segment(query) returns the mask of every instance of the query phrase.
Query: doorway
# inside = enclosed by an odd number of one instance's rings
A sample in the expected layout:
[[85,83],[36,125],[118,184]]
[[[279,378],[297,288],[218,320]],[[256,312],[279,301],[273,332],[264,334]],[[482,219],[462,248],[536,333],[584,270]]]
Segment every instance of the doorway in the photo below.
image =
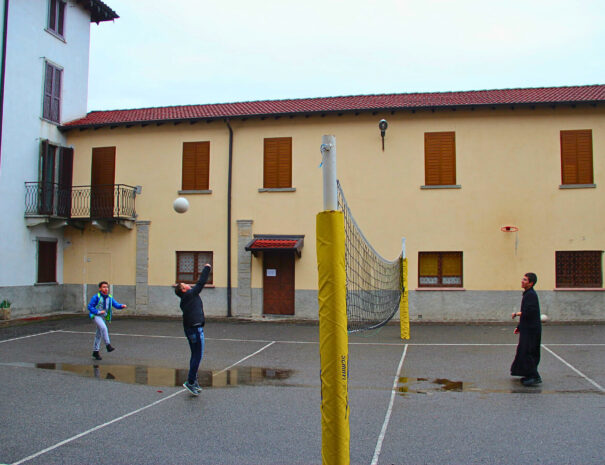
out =
[[295,276],[294,269],[294,253],[291,251],[285,251],[273,252],[265,251],[263,254],[263,313],[273,315],[294,315]]
[[113,218],[114,202],[115,164],[116,147],[103,147],[101,148],[93,148],[92,155],[91,186],[91,197],[90,202],[91,218]]

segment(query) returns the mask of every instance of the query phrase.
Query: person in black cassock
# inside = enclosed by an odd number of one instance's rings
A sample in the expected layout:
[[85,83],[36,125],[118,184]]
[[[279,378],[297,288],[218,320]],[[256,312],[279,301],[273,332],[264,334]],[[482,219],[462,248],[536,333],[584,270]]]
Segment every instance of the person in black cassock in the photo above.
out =
[[534,288],[537,281],[537,276],[533,273],[526,273],[522,279],[521,284],[524,290],[521,305],[520,311],[512,313],[512,318],[520,317],[519,324],[515,330],[515,334],[519,334],[519,340],[514,361],[511,366],[511,376],[521,376],[521,383],[525,386],[533,386],[541,383],[542,381],[537,369],[540,359],[541,335],[542,329],[539,300]]

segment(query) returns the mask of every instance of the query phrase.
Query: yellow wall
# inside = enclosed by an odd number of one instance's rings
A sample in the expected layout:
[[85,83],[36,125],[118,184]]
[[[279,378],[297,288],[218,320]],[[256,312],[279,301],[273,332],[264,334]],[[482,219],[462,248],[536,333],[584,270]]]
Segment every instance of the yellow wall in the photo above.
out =
[[[233,121],[234,139],[232,254],[232,286],[237,287],[237,219],[252,219],[255,234],[305,234],[305,244],[301,260],[296,260],[296,289],[316,289],[315,214],[322,209],[321,137],[325,134],[336,135],[338,173],[354,217],[374,247],[388,259],[398,256],[402,237],[406,237],[410,287],[417,287],[417,257],[419,251],[463,251],[464,288],[471,290],[517,290],[522,273],[536,271],[543,289],[555,288],[555,250],[605,250],[605,221],[599,213],[605,210],[605,197],[600,190],[605,183],[605,114],[602,108],[582,107],[532,108],[429,111],[332,116],[303,116]],[[214,250],[214,282],[217,287],[226,287],[226,251],[228,131],[224,122],[153,125],[68,132],[68,142],[75,147],[74,184],[89,185],[92,147],[116,146],[116,183],[144,186],[135,203],[140,220],[151,220],[149,244],[149,285],[168,285],[175,280],[175,250]],[[117,284],[134,284],[136,232],[116,227],[112,233],[83,234],[72,229],[68,234],[72,244],[65,252],[65,283],[81,283],[83,253],[112,250],[112,280]],[[560,130],[592,129],[595,189],[560,189]],[[455,131],[458,189],[420,189],[424,182],[424,132]],[[210,141],[210,195],[187,195],[191,205],[189,212],[180,216],[172,211],[172,202],[180,190],[182,143],[186,141]],[[284,136],[293,138],[293,192],[258,192],[263,182],[263,138]],[[261,259],[253,258],[252,287],[261,288]],[[384,117],[389,123],[383,153],[378,122]],[[518,234],[499,231],[504,224],[520,227]]]

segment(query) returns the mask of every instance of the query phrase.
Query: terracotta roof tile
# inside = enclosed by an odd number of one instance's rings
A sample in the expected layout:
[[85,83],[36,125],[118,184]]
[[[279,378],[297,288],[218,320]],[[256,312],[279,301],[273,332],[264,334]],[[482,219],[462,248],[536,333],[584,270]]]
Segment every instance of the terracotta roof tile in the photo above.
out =
[[593,103],[605,101],[605,84],[567,87],[510,89],[452,92],[369,95],[243,102],[216,104],[177,106],[90,112],[83,118],[66,123],[62,128],[93,127],[205,119],[237,118],[322,113],[357,112],[384,110],[427,109],[436,108],[511,105]]
[[256,249],[256,250],[260,249],[269,248],[273,249],[276,248],[282,248],[289,249],[294,248],[297,244],[298,240],[264,240],[256,239],[250,246],[251,249]]

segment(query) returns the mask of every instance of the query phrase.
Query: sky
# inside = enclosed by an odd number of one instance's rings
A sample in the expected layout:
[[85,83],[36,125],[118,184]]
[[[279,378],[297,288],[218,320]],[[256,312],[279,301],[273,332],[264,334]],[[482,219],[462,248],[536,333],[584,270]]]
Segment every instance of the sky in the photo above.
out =
[[602,0],[456,0],[260,0],[144,0],[103,0],[121,17],[114,21],[91,25],[88,111],[283,99],[418,92],[432,92],[600,84],[605,84],[605,10]]

